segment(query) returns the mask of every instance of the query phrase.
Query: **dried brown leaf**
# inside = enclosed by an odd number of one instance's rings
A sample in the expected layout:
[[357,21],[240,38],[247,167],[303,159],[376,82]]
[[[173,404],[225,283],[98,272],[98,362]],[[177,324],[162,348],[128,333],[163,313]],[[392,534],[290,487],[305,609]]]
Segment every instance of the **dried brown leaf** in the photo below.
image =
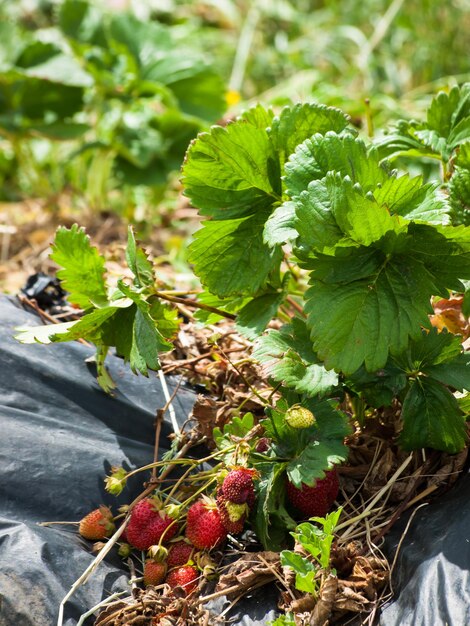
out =
[[321,587],[319,599],[315,606],[315,607],[310,618],[310,626],[323,626],[328,622],[334,607],[338,586],[338,579],[334,576],[330,574]]
[[270,582],[276,578],[276,573],[280,574],[281,569],[279,557],[279,553],[267,551],[259,553],[249,553],[244,555],[234,563],[231,566],[227,573],[222,575],[218,582],[215,592],[220,593],[227,590],[227,597],[229,598],[237,596],[248,591],[254,586],[258,586]]
[[294,613],[299,613],[310,612],[314,609],[316,602],[315,596],[308,594],[291,602],[290,607],[289,605],[288,610]]
[[198,395],[192,410],[192,417],[196,420],[198,433],[202,436],[206,436],[210,441],[212,438],[212,434],[217,422],[218,413],[224,405],[224,403],[202,395]]
[[348,611],[356,613],[362,612],[367,610],[370,601],[360,593],[355,592],[353,589],[344,586],[341,581],[338,581],[338,592],[335,603],[335,610]]

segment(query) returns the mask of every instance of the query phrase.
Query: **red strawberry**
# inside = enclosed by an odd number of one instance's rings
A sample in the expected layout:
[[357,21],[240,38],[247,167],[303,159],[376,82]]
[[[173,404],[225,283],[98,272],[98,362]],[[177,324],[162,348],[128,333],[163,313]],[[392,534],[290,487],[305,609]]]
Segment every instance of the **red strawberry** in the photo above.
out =
[[149,498],[145,498],[136,504],[133,509],[131,515],[130,521],[128,527],[131,523],[137,525],[145,525],[153,519],[155,515],[156,510],[156,506],[154,501]]
[[183,540],[181,540],[170,545],[168,549],[167,564],[169,568],[178,567],[186,565],[191,558],[193,554],[194,550],[194,546],[190,544]]
[[81,536],[92,541],[96,541],[111,536],[115,530],[115,526],[113,522],[113,515],[109,508],[105,506],[101,506],[100,508],[94,510],[86,515],[79,523],[79,532]]
[[286,490],[288,501],[306,517],[324,517],[330,509],[334,502],[338,494],[339,488],[339,483],[336,468],[326,472],[324,479],[317,479],[314,486],[308,486],[303,483],[301,489],[297,488],[289,481],[286,482]]
[[227,532],[222,522],[221,517],[215,502],[201,498],[192,505],[189,509],[187,515],[186,537],[196,548],[209,550],[220,545],[227,536]]
[[220,488],[217,494],[217,504],[220,514],[222,522],[227,531],[232,534],[238,534],[242,532],[245,524],[247,513],[249,511],[247,503],[241,504],[236,504],[226,499]]
[[152,499],[148,498],[139,502],[132,511],[126,530],[126,534],[128,542],[137,549],[146,550],[151,546],[159,543],[163,534],[164,536],[163,542],[168,541],[177,533],[177,525],[174,521],[163,509],[159,509],[155,502]]
[[192,566],[188,565],[171,570],[166,579],[166,583],[172,588],[178,587],[182,587],[188,596],[197,586],[198,572],[196,568]]
[[247,503],[250,508],[254,505],[255,495],[253,480],[254,471],[246,468],[237,468],[229,472],[223,481],[221,489],[225,498],[236,504],[240,504]]
[[152,559],[146,559],[144,566],[144,582],[145,586],[151,585],[156,586],[162,584],[165,579],[167,568],[165,563],[156,561]]

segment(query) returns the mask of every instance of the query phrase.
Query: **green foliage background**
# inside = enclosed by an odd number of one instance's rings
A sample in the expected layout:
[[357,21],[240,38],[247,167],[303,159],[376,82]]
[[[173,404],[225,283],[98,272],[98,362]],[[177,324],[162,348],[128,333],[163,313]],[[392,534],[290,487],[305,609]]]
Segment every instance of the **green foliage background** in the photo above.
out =
[[[470,14],[467,0],[436,2],[432,0],[365,0],[359,3],[354,0],[206,0],[202,1],[164,0],[97,0],[91,3],[93,9],[80,26],[69,15],[64,20],[64,5],[74,5],[77,16],[87,6],[85,0],[4,0],[0,2],[0,137],[0,200],[16,200],[33,195],[48,198],[53,209],[56,196],[67,190],[77,206],[89,206],[98,210],[115,210],[127,218],[157,222],[159,212],[174,201],[176,176],[188,141],[223,113],[225,90],[236,90],[240,95],[240,103],[229,97],[229,113],[236,112],[257,101],[279,105],[302,100],[311,100],[340,107],[352,116],[354,124],[367,128],[371,117],[377,127],[395,118],[418,116],[429,102],[430,93],[470,77],[467,48]],[[137,58],[141,81],[149,75],[136,47],[152,31],[153,40],[173,40],[168,60],[182,68],[197,57],[199,65],[177,85],[167,66],[158,70],[159,93],[152,96],[135,79]],[[132,15],[131,28],[111,28],[113,36],[99,34],[96,25],[123,22],[125,13]],[[156,101],[164,105],[166,113],[155,116]],[[124,50],[131,37],[130,55]],[[370,111],[363,100],[370,99]]]

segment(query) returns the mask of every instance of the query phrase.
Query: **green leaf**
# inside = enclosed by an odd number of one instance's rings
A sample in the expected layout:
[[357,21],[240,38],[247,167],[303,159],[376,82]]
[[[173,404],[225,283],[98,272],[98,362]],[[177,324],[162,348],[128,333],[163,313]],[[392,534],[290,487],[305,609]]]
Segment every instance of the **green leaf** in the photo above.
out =
[[295,584],[297,590],[313,594],[316,594],[318,590],[318,583],[314,580],[318,569],[309,560],[297,553],[289,550],[283,550],[280,554],[281,565],[285,567],[290,567],[296,573]]
[[462,291],[463,285],[460,279],[470,279],[470,227],[458,226],[459,227],[437,225],[433,228],[429,225],[411,223],[408,229],[410,239],[408,244],[410,256],[424,264],[429,272],[433,275],[436,285],[433,295],[441,295],[446,298],[449,290]]
[[151,286],[154,282],[154,277],[153,266],[152,264],[142,249],[137,247],[132,228],[129,226],[128,233],[128,241],[126,251],[126,260],[130,270],[134,273],[134,285],[138,288],[145,286]]
[[394,362],[405,372],[413,375],[427,367],[433,365],[445,364],[453,360],[461,354],[462,348],[460,338],[448,332],[438,332],[434,327],[427,331],[422,331],[415,340],[410,342],[405,352],[395,357]]
[[440,382],[445,385],[451,386],[460,391],[470,388],[470,353],[463,352],[460,337],[447,332],[439,332],[434,328],[427,332],[423,331],[420,337],[416,340],[411,342],[405,352],[394,359],[395,363],[406,373],[412,377],[423,374]]
[[378,154],[374,148],[367,148],[363,141],[346,133],[340,135],[330,132],[324,136],[316,135],[300,144],[285,166],[286,173],[285,182],[289,196],[294,199],[307,189],[311,181],[323,179],[329,171],[339,173],[342,178],[349,177],[353,183],[359,183],[365,192],[372,190],[387,180],[387,171],[380,165]]
[[344,444],[335,438],[330,440],[324,437],[324,441],[316,441],[306,446],[300,455],[289,463],[287,467],[287,474],[290,482],[300,489],[303,484],[311,486],[315,485],[317,479],[322,479],[325,475],[325,470],[343,462],[347,455]]
[[316,559],[324,570],[328,570],[330,563],[331,546],[334,538],[334,531],[342,511],[341,508],[323,518],[315,517],[311,520],[323,527],[322,529],[308,522],[300,524],[292,535],[298,544],[300,544],[310,555]]
[[24,344],[32,344],[36,343],[47,344],[56,341],[56,336],[67,333],[76,322],[63,322],[65,323],[45,325],[32,327],[27,326],[14,328],[19,333],[14,336],[15,339]]
[[276,316],[285,296],[284,290],[279,292],[265,293],[254,298],[241,308],[237,316],[236,326],[240,333],[252,340],[256,339],[263,332],[270,321]]
[[[249,297],[241,297],[237,296],[232,298],[220,298],[206,291],[203,291],[197,295],[197,301],[203,304],[216,308],[229,314],[233,314],[238,312],[242,308],[251,301]],[[225,316],[202,309],[198,309],[195,313],[194,316],[196,320],[205,324],[214,324]]]
[[266,216],[262,214],[243,218],[220,221],[207,221],[195,235],[194,240],[190,247],[189,261],[194,264],[195,272],[200,278],[203,285],[213,293],[221,297],[237,295],[254,295],[266,284],[269,274],[279,266],[282,254],[279,249],[270,249],[263,243],[262,229]]
[[451,453],[456,453],[464,448],[466,441],[466,429],[464,416],[455,397],[448,389],[438,382],[428,378],[420,377],[413,381],[403,403],[402,410],[403,429],[399,439],[400,445],[405,449],[409,450],[429,447]]
[[85,309],[95,306],[105,306],[107,302],[107,295],[104,280],[104,258],[100,256],[96,248],[91,246],[89,238],[81,228],[75,223],[70,229],[61,226],[57,231],[52,248],[51,259],[64,269],[57,271],[57,275],[62,282],[64,289],[70,292],[69,298],[71,302]]
[[461,144],[459,148],[458,154],[456,155],[454,163],[455,165],[464,169],[470,170],[470,141],[466,141]]
[[470,226],[470,171],[466,168],[456,167],[448,186],[450,203],[452,208],[452,220],[455,225],[462,224]]
[[241,418],[235,415],[229,423],[225,424],[222,431],[219,427],[214,428],[213,433],[214,442],[219,450],[229,449],[228,450],[224,457],[225,464],[232,464],[236,463],[236,457],[233,448],[234,441],[232,437],[240,438],[244,437],[254,426],[254,419],[252,413],[247,413]]
[[[280,234],[277,220],[284,217],[278,211],[265,232],[265,224],[273,210],[282,200],[281,167],[284,159],[297,143],[316,130],[341,129],[347,124],[347,118],[337,110],[315,105],[299,105],[284,110],[279,117],[272,120],[272,113],[258,107],[246,113],[225,128],[215,127],[208,133],[201,134],[189,148],[183,171],[183,182],[186,194],[202,214],[213,218],[211,222],[206,222],[192,245],[191,259],[195,266],[195,272],[212,293],[223,297],[239,293],[253,295],[263,287],[270,272],[276,268],[281,257],[280,250],[271,251],[268,246],[278,245],[285,236],[285,228]],[[287,227],[292,235],[292,224],[288,223]],[[271,130],[263,125],[272,122]]]
[[41,79],[45,85],[50,82],[68,86],[82,88],[91,87],[93,83],[91,76],[83,70],[74,58],[65,54],[57,54],[41,63],[23,70],[24,75],[32,78]]
[[308,186],[306,191],[301,192],[295,203],[296,209],[296,213],[294,224],[301,238],[303,244],[320,252],[327,248],[331,248],[340,243],[343,238],[343,234],[336,221],[332,209],[332,203],[330,191],[325,180],[322,181],[312,181]]
[[454,388],[460,391],[470,390],[470,353],[461,353],[451,361],[435,365],[426,366],[422,369],[423,373],[436,380],[446,385]]
[[391,134],[378,141],[378,145],[381,155],[393,158],[404,156],[422,160],[430,158],[447,161],[451,158],[453,152],[463,142],[470,138],[470,86],[466,84],[461,87],[454,87],[449,93],[440,92],[432,101],[427,113],[427,120],[423,123],[405,121],[401,120]]
[[310,519],[323,527],[324,534],[329,535],[333,535],[337,525],[338,525],[339,519],[344,509],[340,508],[327,514],[325,518],[314,517]]
[[470,282],[468,279],[467,281],[463,280],[462,279],[462,283],[464,287],[464,297],[462,305],[462,312],[466,317],[470,317]]
[[[295,227],[299,234],[297,255],[303,260],[303,266],[311,271],[310,282],[312,286],[306,294],[306,311],[315,351],[328,369],[337,369],[349,376],[364,363],[367,370],[373,372],[385,366],[390,352],[396,354],[404,350],[410,337],[418,337],[420,326],[428,326],[429,300],[434,295],[446,295],[448,289],[461,290],[461,279],[470,274],[469,255],[469,232],[464,228],[457,229],[441,223],[447,221],[436,216],[448,210],[446,204],[435,188],[405,179],[388,178],[387,171],[379,169],[376,155],[368,153],[363,143],[352,138],[330,134],[322,138],[315,137],[301,145],[286,168],[291,167],[288,177],[306,176],[297,190]],[[433,222],[437,225],[415,223],[396,213]],[[310,176],[325,177],[308,183],[306,191],[300,191]],[[311,160],[302,159],[302,150],[309,150]],[[325,172],[326,167],[337,168],[340,172]]]
[[467,422],[470,415],[470,393],[468,393],[461,397],[458,397],[457,400],[460,409],[465,416]]
[[470,91],[466,85],[461,89],[458,87],[453,87],[449,93],[441,91],[433,99],[427,113],[427,125],[430,129],[434,130],[442,137],[447,138],[454,127],[466,117],[470,114]]
[[332,131],[339,133],[348,126],[349,118],[340,109],[313,103],[299,103],[284,108],[280,115],[274,118],[270,132],[274,146],[279,156],[281,167],[295,150],[298,145],[316,133],[323,134]]
[[341,177],[328,174],[326,178],[326,183],[332,202],[332,210],[336,222],[341,232],[356,243],[366,246],[378,241],[388,233],[392,232],[398,234],[406,231],[407,225],[406,221],[397,216],[391,215],[385,206],[378,205],[374,199],[364,195],[361,189],[352,185],[352,181],[347,177],[341,181]]
[[[156,370],[160,367],[158,355],[159,351],[165,351],[173,349],[173,345],[167,340],[158,327],[158,319],[152,317],[151,313],[155,313],[159,310],[152,307],[143,296],[125,285],[122,281],[118,281],[118,287],[124,295],[135,303],[136,307],[134,322],[133,327],[132,344],[129,356],[130,367],[134,371],[138,371],[145,375],[148,375],[148,369]],[[163,314],[164,308],[161,306],[159,311],[165,323],[167,329],[167,320]]]
[[11,132],[22,132],[23,128],[36,123],[42,125],[51,123],[51,119],[55,121],[64,122],[76,113],[82,109],[83,103],[84,89],[80,87],[50,82],[52,81],[27,75],[24,70],[13,69],[0,73],[1,102],[0,115],[1,113],[0,125]]
[[257,104],[256,106],[252,107],[241,113],[240,118],[255,127],[264,130],[271,126],[274,116],[274,114],[271,108],[267,109],[261,104]]
[[[161,57],[165,58],[165,53],[172,48],[172,43],[169,29],[162,24],[156,21],[142,21],[138,19],[130,13],[121,13],[113,14],[108,26],[110,44],[120,44],[116,46],[119,51],[125,50],[132,55],[139,64],[147,67],[152,67],[155,62],[161,61]],[[156,76],[155,80],[162,83],[161,76]],[[177,68],[174,69],[176,74]],[[161,73],[165,76],[164,72]]]
[[[99,346],[96,351],[95,355],[93,359],[96,365],[97,371],[97,379],[98,383],[105,393],[112,394],[116,386],[105,365],[105,360],[109,350],[108,346]],[[90,362],[91,358],[86,361]]]
[[182,180],[186,194],[203,215],[212,215],[218,219],[239,218],[256,213],[264,208],[272,206],[273,202],[280,200],[281,186],[279,165],[275,152],[265,129],[258,128],[244,119],[240,119],[224,128],[217,126],[212,128],[210,133],[201,133],[189,148],[182,174]]
[[470,140],[470,117],[466,117],[453,127],[448,137],[447,143],[448,145],[448,150],[451,151],[459,147],[461,143]]
[[263,232],[263,241],[268,245],[272,247],[293,241],[297,238],[298,233],[295,227],[295,222],[296,218],[295,211],[295,202],[287,201],[276,208],[267,220]]
[[102,22],[102,16],[97,8],[91,3],[85,0],[65,0],[58,6],[58,23],[63,33],[69,37],[85,42],[92,41]]
[[[344,264],[351,263],[350,269],[354,269],[355,256],[361,255],[361,249],[350,251],[348,256],[338,257],[338,271],[325,277],[326,266],[334,270],[328,257],[322,257],[310,263],[312,267],[318,266],[320,280],[316,280],[315,268],[312,274],[312,287],[307,291],[305,308],[314,348],[327,369],[335,368],[350,376],[364,363],[367,370],[373,372],[385,366],[390,352],[399,353],[406,348],[409,338],[419,336],[421,326],[429,326],[428,314],[432,312],[429,298],[436,292],[434,280],[422,263],[409,257],[397,255],[388,259],[377,251],[371,260],[375,260],[375,267],[369,274],[370,265],[365,268],[364,274],[369,273],[368,277],[355,280],[353,272],[349,273],[351,282],[347,282],[347,268],[342,279]],[[323,311],[328,311],[327,318]]]
[[305,323],[299,319],[294,319],[292,323],[284,326],[279,330],[271,330],[257,341],[253,353],[253,357],[263,364],[263,370],[264,374],[271,377],[276,382],[282,382],[284,385],[308,396],[323,395],[330,392],[338,383],[338,377],[336,373],[325,369],[312,349],[308,330]]
[[61,121],[44,124],[36,123],[27,124],[27,133],[37,137],[38,134],[56,141],[67,141],[80,138],[91,129],[87,124],[68,122],[59,122]]
[[438,184],[429,184],[423,185],[421,177],[411,178],[406,175],[399,177],[391,176],[372,192],[378,204],[387,208],[391,214],[399,215],[408,219],[433,224],[450,224],[450,219],[449,215],[450,207],[442,193],[438,189]]
[[278,551],[285,544],[288,530],[295,528],[296,523],[286,512],[283,505],[283,500],[286,464],[281,462],[268,462],[264,463],[257,463],[256,467],[260,474],[260,479],[257,483],[257,500],[254,521],[255,532],[265,549]]
[[347,388],[352,390],[361,397],[365,398],[368,404],[374,407],[379,408],[385,406],[390,406],[395,398],[404,390],[407,384],[407,379],[405,374],[402,369],[394,365],[388,361],[385,367],[373,373],[367,372],[364,367],[359,368],[354,374],[345,381]]
[[[156,129],[152,128],[146,120],[141,119],[140,126],[136,128],[130,125],[132,120],[126,119],[119,127],[115,129],[112,141],[112,146],[116,151],[121,159],[125,160],[132,166],[139,169],[144,170],[150,166],[155,166],[154,159],[164,157],[164,144],[162,136]],[[126,120],[129,125],[124,125]],[[138,122],[139,116],[136,115],[137,121]]]
[[[193,71],[192,75],[175,81],[169,81],[163,82],[169,87],[176,98],[182,111],[188,115],[197,117],[208,122],[214,122],[222,117],[226,109],[226,102],[224,97],[225,91],[225,85],[223,79],[214,68],[210,66],[201,59],[198,66],[197,71]],[[188,60],[188,49],[181,55],[184,63],[187,64]]]
[[344,438],[350,431],[346,415],[339,410],[336,401],[328,400],[308,399],[301,403],[313,412],[316,421],[313,426],[296,432],[291,436],[295,442],[295,448],[291,447],[291,441],[283,434],[283,439],[279,444],[279,456],[283,450],[292,458],[287,465],[287,474],[289,479],[295,486],[300,488],[303,483],[312,487],[317,479],[324,477],[325,471],[342,462],[347,458],[348,450],[344,443]]
[[270,622],[268,626],[296,626],[295,617],[294,619],[294,614],[290,613],[287,614],[278,616],[273,622]]

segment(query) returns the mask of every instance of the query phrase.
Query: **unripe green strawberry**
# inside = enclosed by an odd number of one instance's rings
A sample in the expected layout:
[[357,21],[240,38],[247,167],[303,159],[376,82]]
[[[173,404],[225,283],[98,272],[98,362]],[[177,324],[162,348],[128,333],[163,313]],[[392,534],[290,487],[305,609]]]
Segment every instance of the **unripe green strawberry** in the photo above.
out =
[[112,535],[115,529],[112,513],[109,508],[105,506],[101,506],[101,507],[90,512],[79,522],[79,532],[82,537],[93,541],[97,541],[103,539]]
[[144,568],[144,583],[146,587],[150,585],[157,586],[162,584],[165,579],[167,568],[166,564],[162,562],[157,561],[153,559],[149,559],[145,561]]
[[182,587],[188,596],[197,586],[197,581],[199,576],[196,568],[192,566],[187,565],[185,566],[179,567],[170,571],[166,579],[166,583],[172,588],[178,587]]
[[303,429],[307,428],[311,426],[315,423],[315,418],[312,412],[308,409],[299,405],[294,405],[288,409],[285,415],[285,419],[287,423],[293,428],[298,429]]

